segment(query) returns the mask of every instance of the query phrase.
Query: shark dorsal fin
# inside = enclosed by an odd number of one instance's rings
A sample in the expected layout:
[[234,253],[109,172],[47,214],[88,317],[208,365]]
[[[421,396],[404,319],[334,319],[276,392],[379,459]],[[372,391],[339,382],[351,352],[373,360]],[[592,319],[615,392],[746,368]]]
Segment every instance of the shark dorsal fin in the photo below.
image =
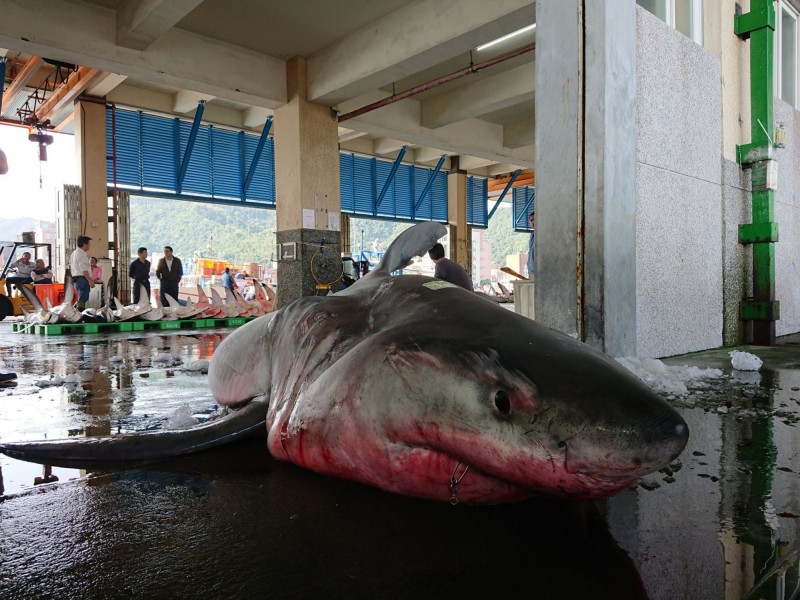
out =
[[423,255],[435,245],[437,241],[447,233],[445,226],[437,222],[427,222],[417,224],[401,233],[390,245],[374,272],[381,272],[386,275],[409,265],[413,257]]
[[72,305],[74,298],[74,289],[72,277],[68,275],[65,279],[64,290],[64,299],[62,303]]
[[138,303],[139,306],[144,308],[145,307],[152,308],[150,302],[149,295],[145,286],[140,284],[140,291],[139,293],[140,299]]

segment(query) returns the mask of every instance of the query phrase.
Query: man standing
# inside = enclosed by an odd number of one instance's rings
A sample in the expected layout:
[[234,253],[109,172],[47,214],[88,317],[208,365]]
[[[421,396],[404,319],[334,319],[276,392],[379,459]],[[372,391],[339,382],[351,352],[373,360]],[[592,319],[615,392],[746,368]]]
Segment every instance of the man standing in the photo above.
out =
[[177,302],[179,291],[179,283],[182,277],[183,273],[181,260],[173,255],[173,250],[171,246],[164,246],[164,257],[159,260],[156,270],[156,275],[160,282],[160,297],[161,301],[164,306],[169,306],[169,302],[166,297],[167,294]]
[[133,303],[138,305],[140,298],[140,294],[141,286],[144,286],[147,296],[147,301],[150,302],[150,280],[149,282],[151,262],[147,258],[148,252],[146,247],[140,247],[137,252],[138,258],[131,263],[129,269],[129,276],[133,281]]
[[462,287],[470,291],[474,291],[473,285],[470,277],[461,265],[444,257],[444,248],[442,244],[438,243],[429,250],[428,254],[435,264],[435,277]]
[[35,265],[31,260],[31,252],[25,252],[20,259],[10,264],[9,269],[16,269],[16,276],[6,278],[7,295],[11,297],[12,289],[12,284],[17,284],[32,283],[31,274],[35,267]]
[[225,267],[224,272],[221,279],[222,285],[224,287],[233,290],[235,289],[233,277],[230,275],[230,271],[229,267]]
[[94,287],[95,283],[91,275],[91,268],[90,259],[87,252],[89,250],[91,237],[83,236],[77,236],[77,248],[71,253],[69,264],[73,283],[78,292],[78,296],[77,309],[80,311],[84,310],[89,297],[90,289]]
[[535,264],[534,261],[534,251],[535,247],[534,243],[535,235],[535,212],[532,211],[529,216],[530,227],[531,231],[528,246],[528,257],[527,261],[528,279],[533,280]]

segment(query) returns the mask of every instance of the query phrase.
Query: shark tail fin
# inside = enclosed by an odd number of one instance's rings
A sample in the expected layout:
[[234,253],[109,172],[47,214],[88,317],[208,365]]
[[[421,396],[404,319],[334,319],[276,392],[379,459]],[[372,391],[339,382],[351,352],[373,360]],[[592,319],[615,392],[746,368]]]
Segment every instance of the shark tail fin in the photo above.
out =
[[23,284],[16,286],[30,304],[34,308],[34,312],[45,310],[39,299],[33,291]]
[[396,270],[404,268],[410,264],[414,256],[421,256],[431,249],[437,241],[447,233],[445,226],[437,222],[425,222],[417,224],[401,233],[390,245],[375,270],[388,274]]

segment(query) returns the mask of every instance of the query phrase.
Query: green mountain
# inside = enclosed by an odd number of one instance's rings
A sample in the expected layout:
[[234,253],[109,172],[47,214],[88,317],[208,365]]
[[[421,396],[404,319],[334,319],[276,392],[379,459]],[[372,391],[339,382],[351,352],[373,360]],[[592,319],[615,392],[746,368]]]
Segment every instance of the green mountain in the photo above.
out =
[[267,265],[275,255],[275,237],[276,225],[274,210],[217,205],[205,203],[132,196],[130,202],[131,224],[131,247],[133,252],[141,246],[160,252],[166,244],[172,246],[176,256],[186,259],[198,252],[205,256],[223,259],[235,264],[245,264],[252,261]]
[[[206,256],[222,259],[235,264],[245,264],[253,261],[267,266],[276,254],[275,243],[276,222],[274,210],[217,205],[205,203],[132,196],[130,204],[131,220],[131,243],[132,251],[141,246],[160,252],[165,245],[173,246],[176,256],[186,259],[198,252]],[[374,249],[385,250],[393,239],[411,225],[407,223],[353,218],[351,222],[351,253],[356,256],[362,249],[369,251]],[[528,233],[514,233],[512,227],[511,208],[501,206],[490,221],[487,236],[491,243],[493,262],[499,266],[504,265],[506,255],[527,250]]]

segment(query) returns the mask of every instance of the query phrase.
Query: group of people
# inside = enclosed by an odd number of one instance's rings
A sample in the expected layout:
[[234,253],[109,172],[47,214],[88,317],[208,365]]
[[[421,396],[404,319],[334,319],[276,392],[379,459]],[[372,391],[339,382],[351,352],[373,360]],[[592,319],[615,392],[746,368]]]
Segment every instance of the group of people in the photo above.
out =
[[[159,295],[164,306],[169,306],[168,296],[178,302],[179,284],[183,276],[183,269],[181,259],[175,257],[172,246],[164,246],[164,257],[159,260],[156,269],[156,276],[160,283],[160,290]],[[150,285],[150,275],[151,263],[148,259],[148,251],[146,247],[140,247],[137,251],[137,259],[132,262],[129,267],[129,276],[133,281],[133,303],[139,303],[141,289],[144,288],[149,298],[151,292]]]
[[30,252],[24,252],[21,258],[9,265],[9,273],[13,268],[16,272],[16,275],[6,278],[6,283],[7,295],[11,296],[12,290],[12,285],[31,284],[52,284],[54,279],[51,268],[45,264],[44,259],[39,258],[34,261],[31,260],[32,256]]
[[[77,309],[83,310],[89,297],[90,291],[96,284],[102,283],[102,270],[95,257],[89,257],[88,252],[90,246],[91,238],[87,236],[77,236],[77,247],[70,257],[70,271],[78,296]],[[156,269],[156,275],[160,282],[160,292],[163,304],[168,306],[169,302],[165,296],[167,294],[178,302],[178,287],[183,274],[182,264],[179,258],[174,256],[172,247],[165,245],[164,256],[159,262]],[[137,252],[137,259],[132,262],[129,267],[129,275],[133,282],[133,302],[138,303],[140,299],[140,293],[143,285],[149,300],[150,292],[150,262],[147,258],[148,254],[147,248],[141,246]]]

